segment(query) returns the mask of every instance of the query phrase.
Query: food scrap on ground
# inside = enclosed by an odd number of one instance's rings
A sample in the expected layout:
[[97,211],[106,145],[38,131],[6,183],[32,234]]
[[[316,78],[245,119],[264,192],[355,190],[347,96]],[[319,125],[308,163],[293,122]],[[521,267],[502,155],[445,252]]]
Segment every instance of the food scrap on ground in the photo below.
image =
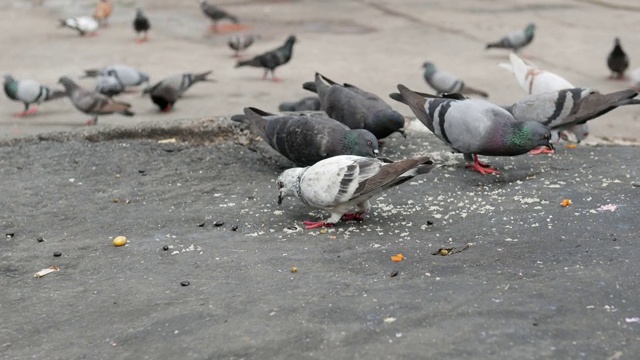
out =
[[394,262],[401,262],[404,258],[403,254],[399,253],[397,255],[391,256],[391,260]]
[[119,247],[125,245],[127,241],[127,238],[124,236],[116,236],[113,241],[113,245],[117,247]]
[[606,204],[608,205],[603,205],[599,208],[596,210],[601,211],[610,211],[612,212],[616,210],[618,206],[614,204]]
[[461,252],[468,249],[470,247],[470,243],[461,248],[452,247],[446,248],[440,248],[432,253],[432,255],[438,255],[445,256],[450,255]]
[[560,205],[563,207],[567,207],[572,204],[572,203],[570,199],[566,199],[562,200],[562,201]]
[[50,273],[55,272],[60,270],[60,268],[58,266],[54,265],[52,266],[39,271],[36,273],[34,275],[35,278],[40,278]]

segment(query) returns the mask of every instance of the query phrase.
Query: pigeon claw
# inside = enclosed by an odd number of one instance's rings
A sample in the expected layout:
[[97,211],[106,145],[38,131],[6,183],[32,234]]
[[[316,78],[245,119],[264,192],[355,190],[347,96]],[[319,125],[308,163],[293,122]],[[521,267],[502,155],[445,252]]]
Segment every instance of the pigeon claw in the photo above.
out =
[[357,221],[362,222],[364,219],[364,214],[362,213],[346,213],[341,217],[341,221]]
[[468,164],[464,167],[471,169],[470,170],[478,172],[482,174],[483,175],[494,174],[498,175],[501,174],[498,170],[489,166],[485,164],[478,163],[474,163],[472,164]]
[[326,227],[333,227],[334,225],[335,224],[325,222],[323,221],[313,222],[315,221],[306,221],[302,222],[304,223],[306,229],[312,229]]
[[530,153],[531,155],[550,154],[554,154],[554,150],[544,146],[531,150]]

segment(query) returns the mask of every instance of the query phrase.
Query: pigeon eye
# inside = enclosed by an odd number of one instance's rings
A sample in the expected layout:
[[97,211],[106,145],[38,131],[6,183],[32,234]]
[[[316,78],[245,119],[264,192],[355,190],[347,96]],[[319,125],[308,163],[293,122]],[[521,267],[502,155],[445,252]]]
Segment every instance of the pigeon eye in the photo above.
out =
[[368,140],[367,145],[372,145],[372,143],[373,142],[369,141]]

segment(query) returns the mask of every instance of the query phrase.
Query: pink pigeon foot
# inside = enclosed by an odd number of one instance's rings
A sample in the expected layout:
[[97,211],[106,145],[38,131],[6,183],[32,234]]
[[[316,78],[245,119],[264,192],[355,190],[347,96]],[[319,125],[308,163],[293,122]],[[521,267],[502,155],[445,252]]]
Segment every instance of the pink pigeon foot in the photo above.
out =
[[334,225],[335,224],[329,223],[327,223],[323,221],[316,222],[310,221],[303,221],[304,225],[306,226],[305,229],[312,229],[326,227],[333,227]]
[[476,171],[484,175],[491,174],[495,174],[497,175],[501,173],[496,169],[485,163],[480,162],[477,155],[475,154],[473,155],[474,159],[474,163],[472,164],[468,164],[464,167],[468,168],[473,171]]
[[554,154],[554,150],[549,148],[545,146],[540,146],[542,147],[539,147],[530,151],[531,156],[532,155],[549,154]]

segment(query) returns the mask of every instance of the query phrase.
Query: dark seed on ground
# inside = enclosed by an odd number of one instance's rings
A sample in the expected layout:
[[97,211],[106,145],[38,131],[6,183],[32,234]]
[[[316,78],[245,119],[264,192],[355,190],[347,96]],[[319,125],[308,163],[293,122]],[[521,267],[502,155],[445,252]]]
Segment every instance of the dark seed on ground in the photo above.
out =
[[143,174],[147,171],[143,169],[141,169],[137,171],[141,174]]
[[56,257],[60,257],[62,254],[63,253],[57,251],[53,253],[53,256]]
[[189,286],[190,282],[188,281],[182,281],[180,284],[183,286]]
[[390,275],[390,277],[395,277],[400,273],[398,272],[400,271],[397,270],[393,271]]
[[205,223],[203,222],[201,223],[200,224],[199,222],[198,227],[204,227]]
[[37,240],[37,242],[43,242],[44,240],[44,238],[43,237],[39,237],[35,240]]
[[239,226],[235,225],[231,227],[232,232],[233,231],[237,231],[238,227]]
[[430,226],[434,224],[432,221],[427,221],[427,225]]
[[163,245],[163,250],[166,251],[169,249],[169,246],[165,245],[164,247]]
[[224,223],[224,222],[220,220],[216,221],[214,224],[214,226],[219,227],[225,224]]

